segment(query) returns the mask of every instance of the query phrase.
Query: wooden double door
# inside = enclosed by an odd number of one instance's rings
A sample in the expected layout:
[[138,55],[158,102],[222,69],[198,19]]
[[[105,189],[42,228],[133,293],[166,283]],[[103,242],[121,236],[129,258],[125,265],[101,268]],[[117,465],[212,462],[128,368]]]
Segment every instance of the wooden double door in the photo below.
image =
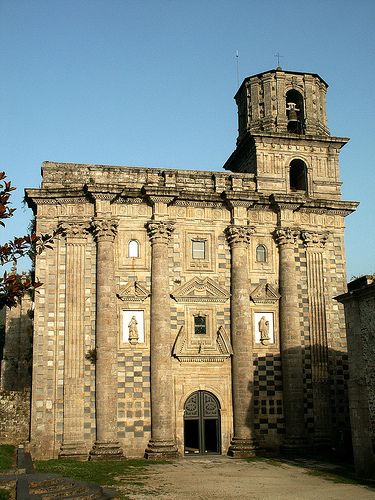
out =
[[186,401],[184,408],[184,451],[185,455],[194,454],[198,455],[217,454],[221,454],[221,436],[220,407],[219,402],[215,396],[210,392],[199,390],[190,395]]

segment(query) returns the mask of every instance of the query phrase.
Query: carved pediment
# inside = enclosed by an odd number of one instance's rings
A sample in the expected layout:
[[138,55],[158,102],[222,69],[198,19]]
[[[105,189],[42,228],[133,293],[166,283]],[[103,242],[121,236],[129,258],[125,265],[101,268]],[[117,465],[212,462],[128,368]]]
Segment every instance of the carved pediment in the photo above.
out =
[[143,286],[137,281],[133,281],[128,283],[128,284],[121,288],[117,295],[118,298],[124,301],[133,302],[142,302],[150,296],[150,291]]
[[251,292],[250,296],[251,300],[255,303],[266,304],[274,303],[278,301],[280,297],[280,295],[276,289],[271,285],[265,282],[258,284],[258,286]]
[[228,300],[229,294],[226,289],[223,288],[210,278],[203,278],[194,277],[194,278],[177,288],[170,296],[177,302],[224,302]]
[[231,343],[228,335],[224,327],[220,326],[216,335],[216,340],[213,345],[207,344],[206,343],[204,338],[198,338],[193,340],[189,339],[185,327],[181,326],[172,350],[172,355],[177,358],[181,362],[222,362],[233,354]]

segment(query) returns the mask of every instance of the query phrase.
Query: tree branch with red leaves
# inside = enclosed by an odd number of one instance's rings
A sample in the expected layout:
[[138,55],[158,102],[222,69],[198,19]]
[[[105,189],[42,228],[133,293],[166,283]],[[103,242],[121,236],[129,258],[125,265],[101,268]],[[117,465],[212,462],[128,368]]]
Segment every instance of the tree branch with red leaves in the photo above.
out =
[[[56,230],[52,236],[47,234],[39,235],[34,233],[15,238],[0,246],[0,265],[4,265],[10,263],[16,264],[19,259],[25,256],[29,256],[33,262],[35,257],[45,250],[52,247],[54,238],[60,230]],[[0,279],[0,309],[5,306],[12,307],[16,306],[25,293],[32,292],[37,288],[43,284],[33,278],[31,274],[28,276],[24,274],[20,275],[13,271],[9,273],[5,272]],[[3,220],[12,217],[16,209],[10,207],[10,196],[12,191],[16,189],[12,186],[10,181],[6,181],[6,174],[0,171],[0,225],[5,226]]]

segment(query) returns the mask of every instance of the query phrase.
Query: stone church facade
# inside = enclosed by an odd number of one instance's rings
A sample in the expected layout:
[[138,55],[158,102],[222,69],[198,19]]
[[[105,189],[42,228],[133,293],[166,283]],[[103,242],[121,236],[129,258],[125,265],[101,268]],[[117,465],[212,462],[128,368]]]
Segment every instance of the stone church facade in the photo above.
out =
[[340,149],[349,139],[331,136],[326,123],[326,83],[316,74],[283,71],[279,68],[245,79],[235,97],[238,106],[239,132],[236,149],[220,172],[72,164],[44,162],[41,189],[26,189],[26,199],[36,216],[37,232],[48,233],[61,228],[53,248],[36,257],[36,275],[43,283],[35,299],[31,427],[31,448],[36,458],[73,456],[79,458],[133,457],[168,458],[179,455],[221,453],[237,457],[252,456],[257,448],[303,449],[309,446],[328,446],[341,437],[347,426],[347,359],[343,307],[332,298],[345,291],[344,219],[358,204],[341,200],[338,161]]

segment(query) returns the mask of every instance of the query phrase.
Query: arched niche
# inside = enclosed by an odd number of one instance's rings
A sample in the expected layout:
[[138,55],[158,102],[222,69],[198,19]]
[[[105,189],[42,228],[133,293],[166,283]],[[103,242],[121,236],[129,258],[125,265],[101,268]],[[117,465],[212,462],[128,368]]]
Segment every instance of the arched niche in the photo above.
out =
[[307,167],[304,161],[300,159],[295,159],[290,162],[289,169],[289,185],[291,191],[299,191],[307,193],[308,188],[307,177]]
[[288,131],[292,133],[301,134],[305,134],[305,127],[304,104],[304,99],[301,93],[294,89],[292,89],[286,92],[286,101],[287,127]]

